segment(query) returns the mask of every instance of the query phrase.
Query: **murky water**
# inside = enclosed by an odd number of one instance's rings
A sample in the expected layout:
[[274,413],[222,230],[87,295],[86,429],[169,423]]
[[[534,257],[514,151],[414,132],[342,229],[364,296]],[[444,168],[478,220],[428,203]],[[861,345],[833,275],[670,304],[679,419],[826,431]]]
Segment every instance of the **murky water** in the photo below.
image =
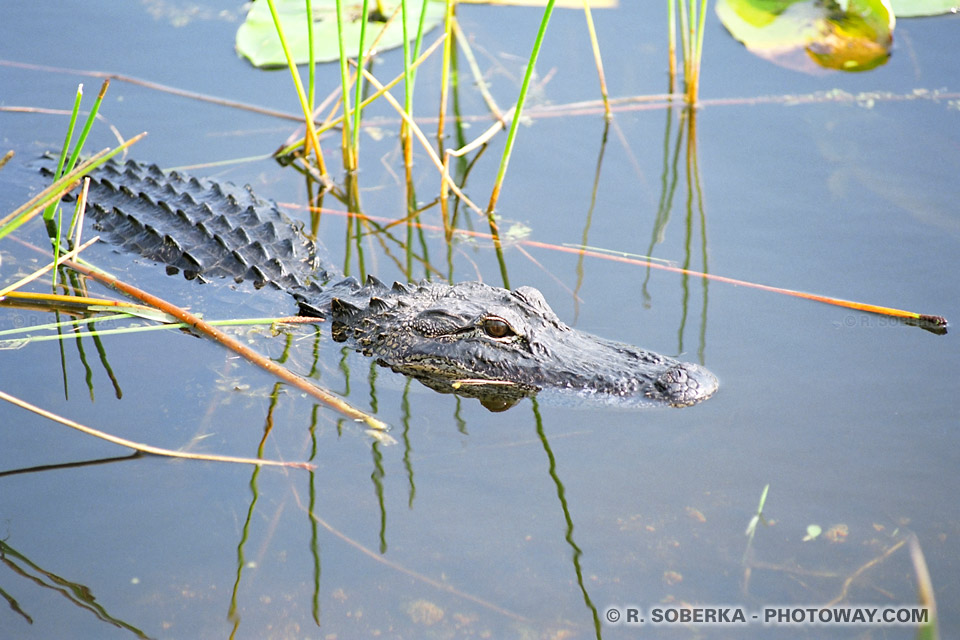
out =
[[[0,408],[0,596],[0,629],[13,638],[205,637],[297,638],[412,637],[759,637],[914,638],[910,626],[610,625],[602,620],[610,607],[721,606],[760,612],[770,606],[917,606],[917,582],[906,542],[914,534],[930,571],[944,639],[960,632],[957,398],[959,351],[954,333],[939,336],[875,316],[742,287],[514,242],[505,251],[511,284],[538,286],[563,320],[594,333],[704,363],[722,379],[718,396],[691,409],[628,411],[527,400],[503,413],[490,413],[475,401],[435,393],[334,344],[323,327],[274,336],[259,328],[233,332],[388,423],[397,446],[380,446],[360,428],[209,342],[171,331],[37,344],[0,354],[0,390],[92,427],[161,447],[316,463],[315,472],[140,458],[4,403]],[[700,110],[693,125],[676,110],[621,108],[608,130],[596,111],[537,118],[521,130],[499,208],[504,228],[529,229],[528,240],[562,246],[583,244],[764,284],[960,318],[955,272],[960,262],[960,146],[955,17],[899,22],[896,54],[886,66],[866,74],[806,76],[752,58],[709,17]],[[0,66],[0,107],[69,108],[77,82],[85,82],[88,104],[100,81],[67,70],[109,71],[288,112],[299,110],[286,72],[256,72],[231,51],[239,11],[228,4],[84,3],[56,7],[21,2],[0,24],[1,59],[59,67],[61,71]],[[294,122],[113,81],[90,149],[148,130],[133,156],[169,167],[269,154],[297,127]],[[665,15],[631,5],[595,13],[611,92],[618,97],[662,92],[665,86]],[[97,246],[88,258],[133,282],[213,318],[292,313],[296,307],[284,294],[185,282],[144,261]],[[500,108],[510,105],[540,13],[525,9],[461,7]],[[581,12],[557,12],[541,59],[535,100],[540,108],[598,97]],[[379,126],[363,138],[360,183],[365,214],[396,219],[405,211],[394,116],[382,106],[368,114]],[[347,221],[332,213],[323,218],[320,232],[336,263],[390,280],[404,278],[406,231],[368,237],[346,249]],[[433,276],[501,282],[496,255],[483,237],[445,246],[441,231],[414,235],[414,253],[434,266]],[[0,111],[0,141],[22,162],[62,142],[64,116]],[[288,204],[305,202],[301,177],[265,160],[193,171],[253,185],[259,194]],[[42,185],[19,166],[0,170],[0,214],[4,214]],[[502,137],[470,169],[466,193],[485,203],[502,148]],[[0,282],[39,259],[18,244],[4,240]],[[435,115],[437,64],[418,75],[417,111]],[[435,198],[439,182],[427,157],[417,152],[417,196],[425,204]],[[475,90],[464,80],[461,99],[475,136],[490,122]],[[0,329],[53,321],[46,312],[0,309]],[[767,483],[764,520],[750,543],[744,533]],[[396,73],[400,54],[386,53],[376,70],[385,79]],[[337,69],[320,67],[321,95],[337,86]],[[810,524],[824,531],[816,540],[802,541]],[[485,221],[472,218],[461,226],[486,231]],[[338,137],[325,140],[336,165]],[[423,261],[414,259],[413,278],[425,276]],[[41,242],[34,227],[17,236]],[[435,206],[422,221],[439,225]],[[837,99],[838,88],[860,99]]]

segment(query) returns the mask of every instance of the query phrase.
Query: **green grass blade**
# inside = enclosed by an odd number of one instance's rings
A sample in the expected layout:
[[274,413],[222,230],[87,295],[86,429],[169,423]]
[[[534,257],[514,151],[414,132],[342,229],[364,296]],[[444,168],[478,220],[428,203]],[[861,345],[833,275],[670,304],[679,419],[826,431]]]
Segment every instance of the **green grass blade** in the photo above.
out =
[[304,116],[308,139],[314,151],[317,162],[317,167],[322,177],[326,178],[327,172],[313,120],[313,115],[298,73],[296,64],[290,52],[273,0],[267,0],[268,5],[292,78]]
[[493,191],[488,209],[488,214],[492,214],[508,167],[513,145],[515,141],[526,98],[544,36],[555,4],[555,0],[548,0],[527,66],[511,123]]
[[508,165],[516,137],[531,79],[533,75],[537,59],[554,6],[556,0],[548,0],[526,69],[508,133],[504,151],[486,212],[494,242],[503,281],[505,287],[509,289],[509,280],[504,259],[502,253],[502,247],[499,237],[499,232],[494,213]]
[[309,60],[308,77],[308,87],[307,92],[310,110],[313,114],[315,103],[315,69],[316,65],[315,61],[313,19],[312,4],[311,0],[305,0],[306,4],[306,24],[308,39],[308,56]]
[[68,188],[75,182],[144,137],[146,133],[144,132],[127,141],[121,145],[109,151],[104,150],[89,159],[73,170],[67,173],[33,198],[0,221],[0,239],[10,234],[31,218],[33,213],[44,207],[53,200],[60,197],[61,193]]
[[106,92],[109,87],[109,77],[103,83],[91,110],[86,120],[83,128],[69,160],[66,166],[66,170],[69,171],[75,167],[83,147],[90,131],[94,123]]
[[[339,52],[339,64],[341,80],[341,101],[343,110],[342,131],[342,148],[344,168],[348,171],[355,171],[357,167],[351,144],[353,137],[350,131],[350,106],[349,77],[347,57],[344,45],[343,32],[344,22],[342,0],[336,0],[337,24],[338,28],[337,32]],[[365,26],[366,21],[365,16],[363,22]]]
[[[83,94],[83,85],[81,82],[78,87],[71,115],[63,145],[61,149],[57,167],[54,179],[61,178],[66,160],[66,155],[72,143],[72,138],[76,123]],[[43,215],[44,220],[51,220],[53,216],[55,208],[59,201],[56,201],[49,204],[45,209]]]
[[369,17],[368,0],[363,0],[362,9],[362,19],[358,50],[357,63],[357,75],[354,87],[354,103],[356,106],[354,110],[354,120],[352,130],[353,137],[352,146],[354,158],[358,161],[359,151],[359,134],[362,111],[363,109],[362,98],[363,76],[360,70],[362,69],[365,63],[365,53],[364,49],[366,34],[366,29]]

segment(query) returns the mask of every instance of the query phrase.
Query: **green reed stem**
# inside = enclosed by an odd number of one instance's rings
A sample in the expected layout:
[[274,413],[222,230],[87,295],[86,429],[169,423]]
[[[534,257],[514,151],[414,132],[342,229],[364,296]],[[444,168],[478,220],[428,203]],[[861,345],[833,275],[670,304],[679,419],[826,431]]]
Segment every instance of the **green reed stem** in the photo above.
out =
[[[401,73],[385,85],[380,85],[376,92],[365,99],[359,104],[360,108],[364,108],[386,93],[390,89],[397,85],[405,77]],[[415,68],[424,62],[443,41],[443,36],[441,36],[411,65]],[[305,145],[306,140],[298,140],[278,151],[273,155],[282,156],[288,154]],[[317,134],[323,133],[341,124],[343,117],[338,116],[316,129]]]
[[[427,8],[429,0],[423,0],[420,13],[417,32],[412,55],[410,59],[412,61],[418,57],[422,44],[424,32],[425,17],[427,12]],[[416,69],[414,66],[411,70],[411,81],[415,83]],[[411,95],[412,91],[413,87],[411,87]]]
[[75,167],[83,147],[96,118],[106,92],[109,87],[110,80],[108,78],[104,80],[96,99],[86,120],[76,145],[66,166],[66,170],[71,170]]
[[692,104],[695,103],[698,97],[700,71],[705,27],[707,4],[707,0],[701,0],[700,10],[697,21],[697,37],[694,52],[694,56],[695,70],[692,91],[688,91],[688,99]]
[[363,77],[359,70],[365,65],[365,55],[364,48],[366,32],[366,27],[369,20],[368,5],[368,0],[363,0],[359,48],[357,56],[357,75],[354,87],[355,91],[354,98],[354,104],[357,105],[353,113],[354,119],[352,131],[353,137],[352,145],[354,158],[358,161],[359,147],[359,136],[361,117],[363,106],[361,101],[362,95]]
[[508,134],[502,159],[500,165],[487,210],[487,214],[494,228],[493,214],[503,183],[516,137],[530,83],[534,72],[537,59],[554,6],[556,0],[548,0],[528,62]]
[[[355,171],[357,167],[356,159],[351,142],[353,138],[350,132],[350,110],[348,62],[343,39],[343,13],[342,0],[336,0],[338,46],[339,50],[339,63],[341,79],[341,101],[343,109],[342,146],[344,168],[348,171]],[[363,24],[367,23],[364,16]]]
[[677,0],[680,17],[680,28],[681,46],[683,51],[684,83],[686,87],[689,83],[690,40],[689,33],[689,22],[690,18],[687,6],[682,0]]
[[310,111],[313,113],[315,101],[315,70],[314,39],[313,23],[312,0],[305,0],[305,2],[308,43],[308,87],[307,92]]
[[410,49],[407,25],[407,0],[401,0],[401,14],[403,41],[403,57],[404,73],[405,93],[404,110],[407,115],[411,117],[412,99],[412,87],[413,79],[412,72],[410,68]]
[[609,120],[612,116],[608,98],[608,94],[600,49],[591,10],[589,4],[589,0],[583,0],[586,24],[588,29],[593,53],[597,70],[598,79],[600,86],[601,94],[604,107],[605,118]]
[[668,93],[672,94],[675,90],[676,82],[677,65],[676,60],[676,17],[675,4],[674,0],[667,0],[668,16],[668,62],[669,70]]
[[[683,53],[684,83],[686,103],[693,105],[697,102],[698,96],[700,69],[706,18],[707,0],[701,0],[698,9],[696,0],[689,0],[688,4],[680,0],[676,0],[680,15],[680,30]],[[674,7],[672,0],[668,4],[669,39],[670,89],[671,94],[675,89],[674,77],[676,72],[675,35],[676,29]]]
[[105,150],[93,156],[73,170],[66,173],[58,180],[12,212],[0,220],[0,239],[11,233],[31,218],[34,213],[55,199],[59,198],[73,183],[98,167],[108,160],[144,137],[147,133],[142,133],[111,150]]
[[454,0],[445,0],[444,30],[445,38],[442,54],[440,98],[437,129],[438,143],[438,153],[443,154],[443,143],[447,105],[449,92],[451,57],[451,52],[453,41],[452,37]]
[[[81,82],[78,87],[63,146],[62,146],[54,179],[58,179],[62,174],[66,159],[66,155],[72,143],[72,138],[76,123],[83,94],[83,85]],[[43,213],[44,220],[51,220],[55,209],[59,201],[54,201],[49,204]]]
[[295,63],[288,47],[273,0],[267,0],[268,6],[293,80],[304,115],[307,132],[307,139],[313,148],[317,162],[317,167],[322,177],[326,176],[327,172],[313,120],[312,110],[308,101]]
[[508,133],[503,154],[486,212],[488,222],[493,238],[504,287],[509,288],[509,279],[503,254],[499,230],[494,213],[508,166],[526,98],[544,36],[555,4],[555,0],[548,0],[526,69]]

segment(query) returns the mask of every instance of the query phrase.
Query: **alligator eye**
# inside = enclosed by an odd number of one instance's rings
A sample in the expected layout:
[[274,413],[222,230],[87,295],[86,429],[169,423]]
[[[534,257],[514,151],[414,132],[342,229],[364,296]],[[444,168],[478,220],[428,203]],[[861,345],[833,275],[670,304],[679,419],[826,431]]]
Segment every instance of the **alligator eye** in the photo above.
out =
[[499,318],[491,317],[483,319],[482,325],[484,332],[490,337],[496,339],[501,339],[516,335],[514,331],[507,322]]

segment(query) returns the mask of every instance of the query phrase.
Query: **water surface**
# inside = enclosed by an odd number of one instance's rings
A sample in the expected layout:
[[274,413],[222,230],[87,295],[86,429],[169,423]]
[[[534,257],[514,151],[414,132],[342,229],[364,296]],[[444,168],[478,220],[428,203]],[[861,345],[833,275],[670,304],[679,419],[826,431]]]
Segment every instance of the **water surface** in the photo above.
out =
[[[491,414],[473,400],[436,394],[307,329],[274,337],[266,330],[237,330],[248,343],[306,373],[391,425],[397,446],[380,446],[358,427],[208,342],[176,332],[104,337],[102,357],[91,340],[39,343],[1,354],[0,389],[76,421],[158,446],[255,457],[314,461],[315,473],[146,458],[114,461],[128,453],[5,404],[0,410],[0,528],[5,564],[0,568],[1,626],[16,638],[209,637],[658,637],[913,638],[911,627],[613,626],[601,622],[609,607],[823,605],[915,605],[918,588],[903,539],[915,534],[931,571],[944,639],[960,634],[958,478],[956,335],[938,336],[872,315],[632,265],[511,244],[505,254],[511,284],[539,286],[562,319],[587,331],[702,363],[722,379],[717,397],[692,409],[630,411],[527,400],[507,412]],[[521,130],[499,208],[506,227],[523,224],[536,242],[593,246],[662,259],[724,276],[960,318],[956,277],[960,253],[958,97],[914,96],[914,90],[957,92],[956,17],[899,22],[896,53],[887,65],[867,74],[805,76],[750,57],[710,16],[695,142],[680,111],[621,109],[607,130],[598,112],[536,118]],[[56,67],[61,71],[0,66],[1,106],[68,108],[78,81],[91,97],[100,81],[68,70],[109,71],[288,112],[299,110],[287,73],[255,71],[231,51],[240,11],[229,4],[21,3],[0,23],[3,59]],[[297,127],[293,121],[196,101],[115,80],[90,147],[113,144],[112,125],[125,137],[149,130],[133,156],[168,168],[269,154]],[[665,90],[666,42],[663,9],[626,6],[595,13],[611,92],[620,97]],[[185,282],[154,265],[97,246],[89,259],[162,296],[216,318],[294,312],[286,295]],[[539,16],[537,10],[461,7],[463,26],[486,52],[480,60],[502,109],[510,105]],[[556,13],[539,66],[538,106],[596,99],[598,95],[580,12]],[[0,111],[2,141],[20,164],[0,171],[0,211],[6,212],[42,186],[21,165],[62,141],[66,117]],[[364,212],[394,219],[405,215],[393,116],[382,106],[369,113],[386,137],[363,136],[361,183]],[[449,252],[440,233],[427,231],[422,240],[441,276],[501,283],[496,257],[488,240],[459,241]],[[254,186],[258,194],[287,203],[305,203],[304,180],[268,160],[194,171]],[[406,278],[402,247],[365,239],[363,268],[387,281]],[[328,215],[320,232],[335,262],[359,275],[356,245],[347,260],[343,217]],[[471,168],[467,194],[485,203],[503,144],[502,137]],[[0,274],[4,283],[39,258],[6,240]],[[416,113],[435,114],[437,64],[420,72]],[[465,86],[461,100],[474,136],[490,122],[476,92]],[[424,204],[435,197],[438,182],[426,156],[417,153],[417,190]],[[0,328],[52,321],[47,313],[2,309]],[[767,484],[766,519],[749,547],[744,531]],[[752,101],[836,90],[860,100]],[[376,71],[387,79],[400,68],[397,52],[382,55]],[[337,69],[317,68],[321,95],[337,86]],[[41,466],[105,459],[103,464],[36,470]],[[802,542],[811,523],[831,534]],[[41,243],[39,228],[17,235]],[[326,140],[334,166],[338,139]],[[423,221],[439,224],[435,206]]]

